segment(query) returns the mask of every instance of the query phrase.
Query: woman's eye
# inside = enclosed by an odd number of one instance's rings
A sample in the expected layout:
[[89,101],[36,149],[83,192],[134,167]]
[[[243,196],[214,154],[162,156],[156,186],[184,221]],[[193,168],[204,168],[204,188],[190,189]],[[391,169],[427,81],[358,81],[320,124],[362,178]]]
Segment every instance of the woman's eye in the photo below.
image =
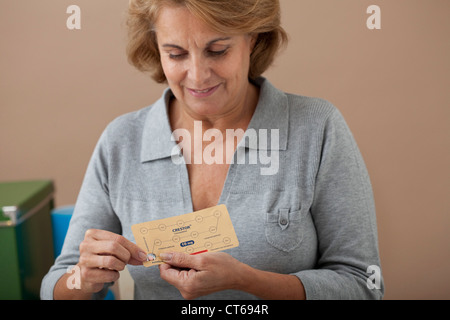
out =
[[185,53],[182,53],[178,54],[169,54],[169,58],[174,60],[178,60],[183,59],[186,55]]
[[208,52],[209,55],[214,57],[223,56],[228,50],[228,48],[223,50],[218,51],[210,50]]
[[[228,48],[221,50],[210,50],[206,51],[206,54],[211,57],[218,57],[222,56],[226,54],[228,50]],[[175,60],[181,60],[187,57],[188,55],[189,54],[185,52],[175,53],[170,53],[169,51],[168,55],[170,59]]]

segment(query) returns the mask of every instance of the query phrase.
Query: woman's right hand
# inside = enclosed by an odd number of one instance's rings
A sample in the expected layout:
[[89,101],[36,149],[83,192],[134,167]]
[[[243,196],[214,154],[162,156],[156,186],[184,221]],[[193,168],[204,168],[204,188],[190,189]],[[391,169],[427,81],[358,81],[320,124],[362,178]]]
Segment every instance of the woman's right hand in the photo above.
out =
[[80,269],[81,292],[88,294],[99,292],[103,287],[105,283],[113,282],[119,280],[119,271],[123,271],[127,264],[136,265],[140,265],[147,260],[146,253],[142,251],[139,247],[122,236],[108,231],[94,229],[86,230],[84,241],[79,245],[80,253],[79,263],[77,265]]

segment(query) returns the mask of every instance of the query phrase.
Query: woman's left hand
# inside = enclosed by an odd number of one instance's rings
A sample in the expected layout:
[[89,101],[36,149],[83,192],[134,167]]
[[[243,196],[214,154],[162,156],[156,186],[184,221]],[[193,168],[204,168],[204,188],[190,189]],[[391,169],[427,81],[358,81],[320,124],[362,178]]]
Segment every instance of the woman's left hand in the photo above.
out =
[[239,270],[245,265],[232,257],[228,254],[220,252],[214,253],[205,253],[197,255],[190,255],[183,253],[165,253],[160,256],[166,264],[160,264],[160,272],[161,278],[176,287],[185,299],[193,299],[216,292],[229,289],[235,289],[239,287],[240,279],[240,274]]

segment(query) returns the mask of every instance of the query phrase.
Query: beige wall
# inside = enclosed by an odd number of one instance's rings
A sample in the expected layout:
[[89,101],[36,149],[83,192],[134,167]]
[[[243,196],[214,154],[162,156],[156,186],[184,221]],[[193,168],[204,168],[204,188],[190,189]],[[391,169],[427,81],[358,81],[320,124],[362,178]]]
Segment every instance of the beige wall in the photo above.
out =
[[[450,223],[450,40],[450,0],[370,0],[282,0],[283,22],[291,38],[290,46],[286,49],[266,76],[281,89],[294,93],[325,98],[334,103],[346,117],[364,156],[372,179],[376,200],[382,268],[386,283],[386,299],[450,299],[450,243],[448,234]],[[122,24],[128,0],[57,0],[0,0],[0,180],[52,178],[57,186],[57,206],[74,203],[91,153],[102,130],[116,116],[148,105],[158,98],[164,87],[156,84],[127,64],[124,52],[125,34]],[[66,26],[66,9],[72,3],[81,7],[81,30],[69,31]],[[372,4],[381,6],[382,30],[370,30],[366,27],[367,7]]]

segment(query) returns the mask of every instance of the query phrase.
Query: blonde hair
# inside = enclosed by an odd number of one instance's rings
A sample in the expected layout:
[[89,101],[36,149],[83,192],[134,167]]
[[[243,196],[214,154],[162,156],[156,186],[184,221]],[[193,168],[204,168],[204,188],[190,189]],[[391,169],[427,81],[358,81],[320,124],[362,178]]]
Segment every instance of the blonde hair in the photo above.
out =
[[191,13],[204,22],[217,32],[230,35],[245,34],[257,34],[256,42],[250,60],[249,78],[254,79],[263,74],[272,63],[276,54],[281,47],[287,43],[287,34],[281,26],[280,9],[279,0],[130,0],[127,20],[128,36],[127,54],[129,62],[142,72],[148,72],[156,82],[163,83],[167,81],[161,64],[160,57],[155,31],[155,24],[160,10],[165,6],[172,5],[185,6]]

